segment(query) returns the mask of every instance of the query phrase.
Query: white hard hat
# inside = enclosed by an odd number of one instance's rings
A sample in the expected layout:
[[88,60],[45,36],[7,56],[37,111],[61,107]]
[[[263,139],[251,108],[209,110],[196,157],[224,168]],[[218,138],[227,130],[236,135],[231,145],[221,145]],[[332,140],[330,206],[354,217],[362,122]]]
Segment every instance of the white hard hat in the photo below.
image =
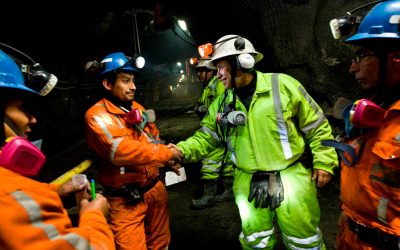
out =
[[217,41],[214,45],[212,59],[208,62],[208,66],[212,65],[213,67],[215,61],[228,56],[244,54],[251,54],[254,59],[255,63],[259,62],[263,57],[263,53],[257,52],[251,42],[247,39],[243,37],[236,35],[226,35],[217,40]]
[[207,68],[212,70],[216,70],[216,68],[213,64],[209,65],[208,64],[211,59],[212,58],[200,58],[195,67],[196,68]]

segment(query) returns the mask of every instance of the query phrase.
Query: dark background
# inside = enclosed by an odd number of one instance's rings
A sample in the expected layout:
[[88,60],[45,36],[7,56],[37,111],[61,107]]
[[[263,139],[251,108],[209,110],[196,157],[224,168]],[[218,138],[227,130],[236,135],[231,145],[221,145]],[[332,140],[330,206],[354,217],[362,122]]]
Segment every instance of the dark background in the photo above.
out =
[[[84,72],[85,64],[91,60],[100,60],[109,53],[120,51],[128,55],[140,54],[146,58],[146,65],[137,81],[136,100],[147,108],[154,108],[158,117],[157,122],[163,137],[172,142],[177,142],[191,135],[200,122],[189,113],[199,96],[201,88],[188,62],[189,57],[198,57],[197,46],[208,42],[212,43],[224,35],[231,34],[241,35],[249,39],[257,50],[264,54],[264,59],[255,68],[264,72],[281,72],[290,74],[300,81],[325,112],[329,112],[337,98],[342,96],[353,100],[360,96],[359,88],[348,71],[351,57],[350,50],[332,38],[329,23],[331,19],[343,16],[346,12],[371,1],[363,0],[348,1],[344,0],[208,0],[198,1],[176,0],[144,0],[125,1],[121,0],[77,1],[11,1],[0,8],[0,42],[14,47],[41,64],[45,69],[58,77],[59,83],[49,95],[35,102],[39,123],[33,134],[34,138],[43,138],[43,150],[49,159],[38,180],[51,181],[91,156],[83,138],[83,114],[98,99],[96,79]],[[198,165],[189,165],[188,170],[188,181],[168,188],[170,192],[173,239],[170,249],[216,249],[217,243],[226,243],[224,249],[238,249],[237,235],[240,231],[240,223],[234,203],[223,204],[206,211],[193,211],[188,209],[188,205],[198,183]],[[337,177],[328,188],[321,191],[322,215],[321,228],[328,243],[328,249],[334,249],[334,239],[338,209],[338,181]],[[1,47],[5,51],[15,58],[28,64],[32,62],[17,52]],[[178,18],[186,21],[190,34],[184,32],[176,25]],[[187,78],[182,82],[178,81],[181,68]],[[134,28],[134,14],[136,14],[137,33]],[[177,61],[182,63],[182,68],[177,67]],[[95,174],[93,165],[90,174]]]

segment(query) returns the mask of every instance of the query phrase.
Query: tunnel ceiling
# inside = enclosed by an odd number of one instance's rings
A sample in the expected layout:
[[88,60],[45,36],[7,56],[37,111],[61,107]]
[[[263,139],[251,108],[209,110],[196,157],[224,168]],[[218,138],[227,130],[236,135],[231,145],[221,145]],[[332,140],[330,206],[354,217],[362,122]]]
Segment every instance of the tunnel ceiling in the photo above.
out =
[[[161,64],[168,60],[176,60],[185,50],[196,56],[196,45],[208,42],[214,42],[220,37],[227,34],[238,34],[247,37],[265,57],[257,66],[265,71],[274,69],[292,74],[303,82],[308,89],[313,88],[322,95],[332,96],[328,85],[345,85],[348,77],[346,66],[348,59],[339,42],[333,41],[328,25],[330,18],[339,16],[368,0],[347,1],[343,0],[330,1],[318,0],[205,0],[199,1],[177,0],[141,0],[131,1],[101,0],[73,1],[54,1],[47,3],[40,1],[14,1],[1,9],[0,22],[1,32],[0,41],[18,48],[60,75],[62,79],[72,82],[81,81],[82,66],[90,59],[99,59],[108,53],[120,50],[134,54],[134,33],[132,21],[132,9],[136,11],[142,52],[156,64]],[[172,22],[178,18],[186,20],[193,40],[178,34],[176,30],[170,28]],[[168,32],[173,39],[169,41],[165,40]],[[167,43],[175,47],[163,47]],[[178,41],[186,43],[178,46]]]
[[[133,38],[133,29],[131,16],[132,10],[136,9],[142,45],[147,42],[144,32],[155,31],[162,31],[171,27],[171,22],[178,18],[183,19],[187,22],[194,41],[190,41],[196,45],[200,43],[213,42],[221,36],[230,33],[241,33],[246,29],[247,34],[254,34],[251,23],[258,18],[255,11],[259,1],[229,0],[210,1],[156,0],[124,1],[107,1],[103,0],[97,1],[90,0],[88,1],[54,1],[46,4],[39,1],[28,1],[22,4],[18,2],[11,3],[9,7],[2,9],[0,17],[2,34],[1,41],[15,47],[23,49],[37,58],[54,58],[54,56],[87,55],[105,54],[104,50],[109,50],[128,47]],[[154,17],[154,24],[150,23]]]

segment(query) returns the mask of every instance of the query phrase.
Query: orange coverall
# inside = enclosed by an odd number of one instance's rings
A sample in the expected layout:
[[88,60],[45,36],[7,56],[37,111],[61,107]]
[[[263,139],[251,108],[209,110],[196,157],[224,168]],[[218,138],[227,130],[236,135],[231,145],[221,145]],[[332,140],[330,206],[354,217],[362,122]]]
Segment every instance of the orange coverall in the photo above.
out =
[[[105,187],[120,188],[125,184],[133,184],[144,189],[150,187],[152,188],[144,192],[142,201],[134,204],[127,204],[127,199],[122,197],[107,197],[111,207],[110,225],[113,231],[118,249],[133,249],[137,250],[158,249],[166,249],[170,242],[169,216],[167,191],[163,183],[159,181],[151,187],[159,177],[159,169],[172,158],[172,153],[165,145],[154,143],[158,140],[159,132],[154,123],[147,123],[142,127],[129,125],[126,121],[126,113],[108,100],[104,98],[88,109],[85,116],[86,126],[86,137],[89,147],[94,150],[101,159],[99,163],[99,183]],[[140,104],[133,102],[131,107],[145,110]]]
[[24,177],[5,168],[0,167],[0,222],[0,249],[9,250],[39,250],[56,250],[81,249],[111,250],[115,249],[113,234],[108,224],[101,211],[93,210],[87,211],[80,215],[79,223],[79,227],[72,227],[71,221],[56,191],[58,186],[41,183],[31,179]]
[[348,142],[355,147],[359,160],[354,166],[348,166],[342,161],[341,178],[341,199],[343,212],[340,221],[339,219],[340,232],[337,239],[337,250],[350,249],[354,250],[361,249],[381,249],[360,240],[358,236],[350,229],[348,222],[348,218],[368,228],[377,229],[395,237],[400,241],[400,101],[398,101],[387,110],[382,125],[378,128],[370,130],[363,136]]

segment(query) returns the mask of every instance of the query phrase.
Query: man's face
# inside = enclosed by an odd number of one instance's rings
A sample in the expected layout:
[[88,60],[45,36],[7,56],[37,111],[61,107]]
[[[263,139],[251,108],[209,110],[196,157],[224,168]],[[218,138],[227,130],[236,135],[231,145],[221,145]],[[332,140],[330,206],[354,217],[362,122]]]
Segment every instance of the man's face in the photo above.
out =
[[19,131],[14,131],[14,128],[10,127],[7,125],[5,126],[6,130],[6,137],[9,137],[18,135],[23,137],[28,138],[28,135],[31,131],[31,127],[37,123],[36,118],[28,112],[24,106],[24,101],[18,98],[14,98],[6,101],[5,115]]
[[114,85],[107,80],[103,80],[103,85],[110,93],[112,95],[117,98],[123,102],[127,102],[135,100],[134,99],[134,95],[136,90],[134,74],[132,73],[128,73],[120,72],[122,73],[117,73]]
[[217,78],[221,80],[224,84],[225,89],[233,88],[232,87],[232,82],[231,67],[228,61],[226,60],[221,60],[216,62],[217,74]]
[[379,55],[375,52],[369,49],[362,47],[354,46],[353,50],[355,54],[355,58],[352,63],[350,67],[350,73],[354,74],[356,80],[361,86],[364,91],[369,94],[373,94],[377,90],[379,81]]
[[197,76],[199,80],[201,83],[205,83],[209,81],[211,78],[213,74],[214,73],[210,70],[205,69],[207,68],[198,68],[197,71]]

